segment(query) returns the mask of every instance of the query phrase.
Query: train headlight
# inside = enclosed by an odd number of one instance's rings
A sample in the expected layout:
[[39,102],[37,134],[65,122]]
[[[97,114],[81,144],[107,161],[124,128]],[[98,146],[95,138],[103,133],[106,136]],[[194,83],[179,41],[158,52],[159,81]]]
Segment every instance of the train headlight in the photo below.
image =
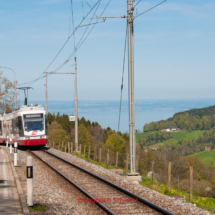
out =
[[40,139],[45,139],[45,136],[40,136]]
[[28,140],[31,138],[27,137],[24,139]]

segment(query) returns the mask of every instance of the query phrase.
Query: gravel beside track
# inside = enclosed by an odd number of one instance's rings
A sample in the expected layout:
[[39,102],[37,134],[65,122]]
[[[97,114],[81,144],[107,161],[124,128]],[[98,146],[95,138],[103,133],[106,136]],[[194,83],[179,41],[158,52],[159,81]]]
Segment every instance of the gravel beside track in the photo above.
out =
[[[33,196],[34,204],[41,204],[47,206],[47,210],[39,212],[29,212],[32,214],[75,214],[105,214],[97,205],[90,203],[78,202],[76,197],[87,198],[81,192],[71,185],[54,171],[52,170],[45,164],[41,161],[33,157],[33,185],[34,183],[33,192],[34,190]],[[26,171],[26,162],[27,156],[33,156],[26,151],[18,150],[18,167],[16,167],[16,171],[18,175],[20,182],[27,201],[27,197],[26,195],[27,191],[25,171]],[[14,155],[11,155],[12,160]]]
[[92,172],[97,175],[102,177],[132,192],[157,205],[178,215],[209,215],[213,214],[209,212],[197,207],[190,203],[187,203],[185,199],[174,197],[167,196],[143,186],[140,185],[126,179],[122,176],[118,175],[107,169],[97,165],[88,162],[80,158],[73,156],[70,154],[56,150],[57,149],[50,148],[52,149],[48,149],[48,151],[73,163]]
[[[34,157],[33,156],[34,172],[34,203],[45,205],[47,206],[47,210],[43,212],[31,212],[31,214],[104,214],[100,208],[94,204],[90,203],[78,202],[76,198],[81,197],[83,200],[85,196],[79,191],[63,179],[46,165]],[[77,157],[70,155],[70,154],[53,149],[49,149],[48,151],[67,160],[100,176],[154,203],[176,214],[185,215],[191,214],[194,215],[209,215],[210,213],[200,208],[196,207],[190,203],[186,203],[185,200],[167,196],[132,182],[100,166],[95,165]],[[30,154],[23,150],[18,150],[18,167],[15,168],[19,178],[24,193],[26,196],[26,176],[23,174],[26,170],[26,159]],[[108,197],[110,191],[104,194]],[[65,164],[60,168],[64,169]],[[13,160],[13,155],[10,156]]]
[[[99,199],[109,208],[117,214],[151,214],[153,215],[162,214],[149,207],[139,202],[138,201],[107,184],[82,171],[60,160],[45,152],[41,151],[33,152],[44,160],[56,168],[61,172],[71,179],[80,186],[95,197]],[[128,202],[122,201],[122,199],[126,200],[130,200],[133,202]],[[85,201],[79,197],[79,201]],[[121,197],[121,202],[119,201]],[[115,201],[118,200],[119,202]],[[90,200],[92,199],[87,199]]]

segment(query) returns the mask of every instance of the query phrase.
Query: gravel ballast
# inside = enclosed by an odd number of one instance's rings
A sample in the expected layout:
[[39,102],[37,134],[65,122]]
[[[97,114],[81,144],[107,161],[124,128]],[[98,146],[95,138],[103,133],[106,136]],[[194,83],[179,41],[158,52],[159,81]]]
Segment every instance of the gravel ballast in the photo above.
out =
[[[34,204],[41,204],[47,206],[46,211],[40,212],[29,212],[32,214],[104,214],[100,208],[94,204],[92,208],[92,203],[77,202],[78,197],[84,198],[83,194],[75,188],[70,185],[56,173],[40,161],[33,157],[34,167]],[[159,193],[146,187],[140,185],[126,179],[122,176],[116,174],[109,170],[97,165],[91,163],[67,153],[50,148],[48,151],[59,156],[108,180],[144,198],[149,201],[162,207],[178,215],[186,215],[190,214],[195,215],[209,215],[211,213],[186,202],[185,199],[170,197]],[[18,150],[18,167],[15,168],[21,184],[23,191],[26,197],[26,178],[25,174],[26,168],[26,159],[30,154],[24,150]],[[11,159],[13,159],[13,155],[11,155]]]

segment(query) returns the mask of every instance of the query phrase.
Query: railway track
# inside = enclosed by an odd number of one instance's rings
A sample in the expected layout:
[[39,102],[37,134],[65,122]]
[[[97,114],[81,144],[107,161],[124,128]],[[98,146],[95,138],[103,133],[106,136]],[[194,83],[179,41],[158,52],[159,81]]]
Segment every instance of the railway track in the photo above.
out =
[[78,166],[60,157],[45,150],[33,152],[29,150],[28,151],[51,168],[65,179],[71,184],[81,191],[86,197],[82,198],[78,196],[77,201],[89,203],[93,204],[97,204],[102,210],[108,214],[164,214],[173,215],[174,213],[164,209],[129,191],[99,176],[91,172],[84,168]]

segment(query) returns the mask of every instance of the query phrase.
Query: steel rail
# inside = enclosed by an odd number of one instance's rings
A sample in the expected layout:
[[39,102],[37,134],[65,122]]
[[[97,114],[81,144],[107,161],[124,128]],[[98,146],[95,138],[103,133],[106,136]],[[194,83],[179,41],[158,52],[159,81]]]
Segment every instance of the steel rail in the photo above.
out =
[[47,162],[43,160],[40,156],[37,155],[33,152],[29,150],[27,151],[31,153],[32,153],[32,154],[47,165],[51,168],[61,176],[74,186],[78,189],[88,197],[93,200],[93,199],[95,200],[95,204],[96,204],[102,209],[109,214],[114,215],[116,215],[116,213],[112,211],[112,210],[102,203],[96,200],[97,199],[88,192],[73,181],[69,178],[54,167]]
[[75,164],[68,161],[58,156],[47,151],[43,149],[40,149],[43,151],[65,162],[73,166],[78,169],[83,171],[88,174],[96,178],[109,185],[126,194],[130,196],[138,199],[138,201],[146,205],[147,205],[157,211],[165,215],[175,215],[175,214],[153,203],[131,192],[109,181],[87,170],[76,165]]

